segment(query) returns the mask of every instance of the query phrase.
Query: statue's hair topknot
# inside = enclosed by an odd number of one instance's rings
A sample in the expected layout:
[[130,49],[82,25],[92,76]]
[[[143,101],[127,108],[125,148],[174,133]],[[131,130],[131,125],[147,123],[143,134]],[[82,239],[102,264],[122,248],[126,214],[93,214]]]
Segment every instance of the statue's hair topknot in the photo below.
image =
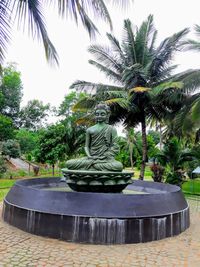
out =
[[102,102],[102,103],[97,104],[95,107],[94,111],[101,109],[103,109],[108,113],[106,114],[110,114],[110,108],[106,103]]

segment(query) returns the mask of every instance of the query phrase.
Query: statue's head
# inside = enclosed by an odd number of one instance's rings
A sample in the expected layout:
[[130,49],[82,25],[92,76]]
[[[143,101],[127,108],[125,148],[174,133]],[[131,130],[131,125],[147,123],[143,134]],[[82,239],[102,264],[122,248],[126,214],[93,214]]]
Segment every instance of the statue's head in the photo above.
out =
[[96,105],[94,111],[95,118],[96,122],[104,122],[108,123],[110,114],[110,109],[108,105],[104,103],[100,103]]

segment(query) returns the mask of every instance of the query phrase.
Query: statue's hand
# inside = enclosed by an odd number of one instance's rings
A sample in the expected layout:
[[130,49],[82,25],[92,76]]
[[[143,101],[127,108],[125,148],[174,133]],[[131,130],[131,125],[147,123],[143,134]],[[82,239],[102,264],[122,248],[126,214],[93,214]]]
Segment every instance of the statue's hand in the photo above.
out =
[[102,160],[107,158],[105,156],[101,156],[97,158],[101,160]]
[[93,159],[93,160],[98,158],[95,156],[88,156],[88,159]]

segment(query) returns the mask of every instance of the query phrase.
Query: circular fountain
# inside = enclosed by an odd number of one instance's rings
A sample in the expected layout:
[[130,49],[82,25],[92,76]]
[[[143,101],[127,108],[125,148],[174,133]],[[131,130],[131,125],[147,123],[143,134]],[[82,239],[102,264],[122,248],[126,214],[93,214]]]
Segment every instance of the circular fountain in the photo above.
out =
[[119,150],[117,142],[117,134],[115,128],[107,123],[109,114],[109,109],[104,103],[96,106],[95,113],[97,124],[89,128],[86,133],[86,145],[85,147],[86,157],[67,161],[66,167],[63,171],[64,179],[59,178],[48,178],[32,179],[17,181],[15,185],[11,188],[4,201],[3,212],[3,219],[10,224],[30,233],[74,242],[81,242],[95,244],[119,244],[136,243],[157,240],[176,235],[182,232],[189,227],[189,210],[188,205],[179,187],[160,183],[132,180],[133,173],[124,171],[121,163],[114,158]]
[[78,192],[72,192],[70,188],[58,178],[42,178],[17,181],[4,200],[3,217],[4,221],[23,230],[33,234],[55,238],[68,241],[98,244],[120,244],[146,242],[161,239],[179,234],[189,227],[189,210],[188,205],[179,187],[166,184],[136,180],[121,193],[100,193]]

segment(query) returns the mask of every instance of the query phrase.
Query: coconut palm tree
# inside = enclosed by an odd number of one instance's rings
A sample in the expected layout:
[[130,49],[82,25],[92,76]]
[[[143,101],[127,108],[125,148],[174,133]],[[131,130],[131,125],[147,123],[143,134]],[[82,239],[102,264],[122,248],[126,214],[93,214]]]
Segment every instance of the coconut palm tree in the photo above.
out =
[[[55,48],[49,38],[46,27],[45,23],[44,14],[44,9],[48,8],[51,3],[57,8],[59,15],[64,16],[69,16],[74,19],[76,23],[81,22],[88,32],[91,37],[98,31],[94,23],[90,18],[91,12],[95,17],[99,17],[108,22],[112,29],[112,24],[110,16],[107,8],[105,3],[108,0],[60,0],[54,1],[50,0],[46,1],[38,0],[1,0],[0,3],[0,63],[2,63],[5,55],[7,44],[11,38],[11,29],[14,18],[18,20],[18,25],[23,27],[28,24],[28,30],[32,33],[33,37],[37,37],[42,40],[45,49],[45,53],[48,60],[53,63],[58,63],[58,56],[56,52]],[[130,2],[130,0],[113,0],[113,2],[124,4]]]
[[[200,115],[199,117],[200,111],[200,90],[197,85],[198,81],[197,82],[197,84],[194,84],[196,81],[196,77],[194,77],[193,81],[193,85],[190,85],[190,87],[194,86],[192,96],[189,98],[187,98],[187,103],[179,112],[176,117],[171,124],[172,128],[171,127],[172,133],[173,134],[177,134],[180,136],[184,136],[187,138],[191,139],[195,139],[197,136],[200,130]],[[200,36],[200,25],[195,24],[197,25],[194,26],[195,33],[198,39],[196,40],[189,39],[184,42],[185,48],[185,50],[189,50],[193,51],[200,52],[200,41],[198,40]],[[190,129],[190,131],[187,130]]]
[[139,28],[133,26],[129,19],[124,21],[123,37],[121,43],[111,34],[106,34],[110,42],[110,46],[94,45],[90,46],[89,51],[97,60],[90,60],[89,63],[96,67],[108,77],[113,84],[99,84],[83,81],[76,81],[71,85],[71,89],[84,90],[92,94],[78,103],[74,108],[93,108],[95,104],[99,99],[104,100],[110,105],[112,110],[111,123],[122,121],[126,127],[134,127],[139,124],[141,125],[142,138],[143,142],[143,151],[140,178],[143,179],[147,154],[146,127],[148,120],[154,118],[158,120],[165,118],[171,119],[181,108],[190,91],[197,87],[200,83],[200,70],[189,70],[185,72],[177,74],[172,74],[176,67],[172,64],[172,60],[175,53],[181,49],[183,40],[188,32],[187,28],[165,39],[156,47],[155,43],[157,34],[153,21],[153,17],[151,14],[142,24]]

